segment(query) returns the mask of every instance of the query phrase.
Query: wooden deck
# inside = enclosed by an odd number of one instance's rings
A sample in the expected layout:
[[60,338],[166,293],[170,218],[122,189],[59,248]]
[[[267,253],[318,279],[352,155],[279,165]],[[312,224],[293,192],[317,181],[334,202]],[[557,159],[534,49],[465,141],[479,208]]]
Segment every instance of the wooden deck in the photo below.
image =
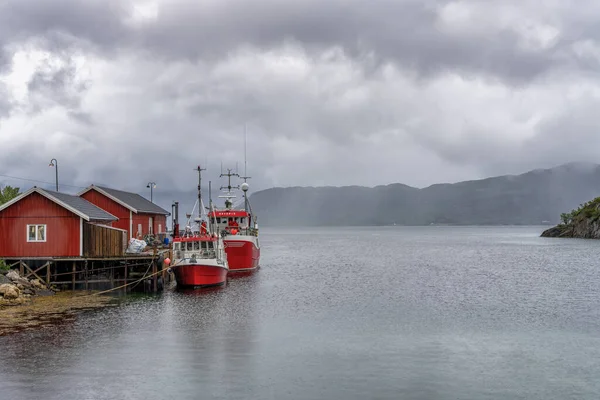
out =
[[122,285],[138,281],[146,276],[151,276],[142,283],[126,288],[124,292],[131,291],[158,292],[168,283],[170,276],[167,272],[168,266],[163,263],[164,258],[171,257],[171,249],[157,249],[139,254],[127,254],[119,256],[101,257],[85,257],[29,258],[25,257],[15,258],[3,258],[11,268],[19,269],[21,275],[30,278],[36,278],[47,285],[52,285],[62,290],[103,290],[115,288]]

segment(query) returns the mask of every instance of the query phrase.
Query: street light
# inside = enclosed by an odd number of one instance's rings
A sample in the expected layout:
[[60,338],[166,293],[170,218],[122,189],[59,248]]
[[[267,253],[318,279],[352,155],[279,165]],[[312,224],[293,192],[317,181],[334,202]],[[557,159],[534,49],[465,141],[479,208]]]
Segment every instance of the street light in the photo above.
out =
[[56,185],[56,189],[57,193],[59,191],[58,174],[58,163],[56,159],[54,157],[50,162],[49,166],[51,167],[55,167],[55,172],[56,177],[55,179]]
[[150,188],[151,194],[151,202],[153,202],[153,188],[157,187],[155,182],[150,182],[147,184],[147,188]]

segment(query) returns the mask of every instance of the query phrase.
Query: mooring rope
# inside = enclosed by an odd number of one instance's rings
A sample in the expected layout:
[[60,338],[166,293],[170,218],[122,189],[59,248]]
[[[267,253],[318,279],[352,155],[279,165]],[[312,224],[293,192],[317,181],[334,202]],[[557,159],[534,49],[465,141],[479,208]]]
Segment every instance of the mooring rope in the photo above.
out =
[[[144,280],[152,277],[159,274],[163,273],[166,269],[164,268],[148,275],[146,275],[151,267],[153,263],[150,263],[143,277],[133,282],[130,282],[120,286],[103,291],[90,294],[89,296],[93,296],[107,293],[127,287],[131,285],[136,284],[143,281]],[[170,267],[172,268],[178,265],[177,263]]]

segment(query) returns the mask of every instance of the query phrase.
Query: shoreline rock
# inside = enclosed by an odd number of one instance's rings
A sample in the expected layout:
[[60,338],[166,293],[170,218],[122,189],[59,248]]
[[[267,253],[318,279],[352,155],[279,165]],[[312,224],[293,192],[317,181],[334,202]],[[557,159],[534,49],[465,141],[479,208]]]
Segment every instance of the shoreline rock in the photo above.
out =
[[565,213],[560,216],[563,223],[546,230],[541,234],[541,237],[575,238],[590,239],[600,239],[600,197],[581,205],[578,209],[574,210],[569,213]]
[[24,277],[20,276],[19,272],[15,270],[10,270],[5,273],[0,273],[0,307],[21,305],[31,301],[31,297],[54,295],[55,291],[49,288],[37,279],[33,279],[29,280]]

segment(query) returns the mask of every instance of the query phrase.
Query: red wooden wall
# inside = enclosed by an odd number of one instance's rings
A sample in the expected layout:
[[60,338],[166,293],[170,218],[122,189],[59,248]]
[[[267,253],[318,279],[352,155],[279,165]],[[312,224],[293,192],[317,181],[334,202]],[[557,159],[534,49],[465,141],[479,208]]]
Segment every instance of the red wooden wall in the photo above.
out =
[[[116,202],[93,189],[80,196],[120,219],[112,224],[113,227],[130,231],[130,210]],[[160,215],[140,213],[131,213],[132,219],[130,237],[138,237],[138,225],[141,224],[142,229],[141,236],[142,238],[149,233],[149,219],[153,217],[153,233],[158,233],[159,223],[162,227],[162,231],[166,232],[167,217],[164,215]]]
[[[35,192],[0,212],[0,257],[67,257],[80,255],[80,217],[65,209]],[[27,229],[27,224],[46,224],[46,242],[27,242],[28,233]]]
[[[138,234],[138,225],[141,224],[142,230],[141,234],[142,238],[149,233],[150,218],[153,218],[152,225],[154,234],[166,232],[166,221],[167,219],[165,215],[148,214],[142,213],[137,214],[133,214],[133,233],[136,238]],[[161,225],[163,232],[159,232],[159,225]]]
[[[110,226],[117,228],[127,230],[129,233],[130,227],[130,210],[93,189],[81,195],[81,197],[118,218],[118,221],[113,222]],[[136,229],[134,224],[134,234]]]

